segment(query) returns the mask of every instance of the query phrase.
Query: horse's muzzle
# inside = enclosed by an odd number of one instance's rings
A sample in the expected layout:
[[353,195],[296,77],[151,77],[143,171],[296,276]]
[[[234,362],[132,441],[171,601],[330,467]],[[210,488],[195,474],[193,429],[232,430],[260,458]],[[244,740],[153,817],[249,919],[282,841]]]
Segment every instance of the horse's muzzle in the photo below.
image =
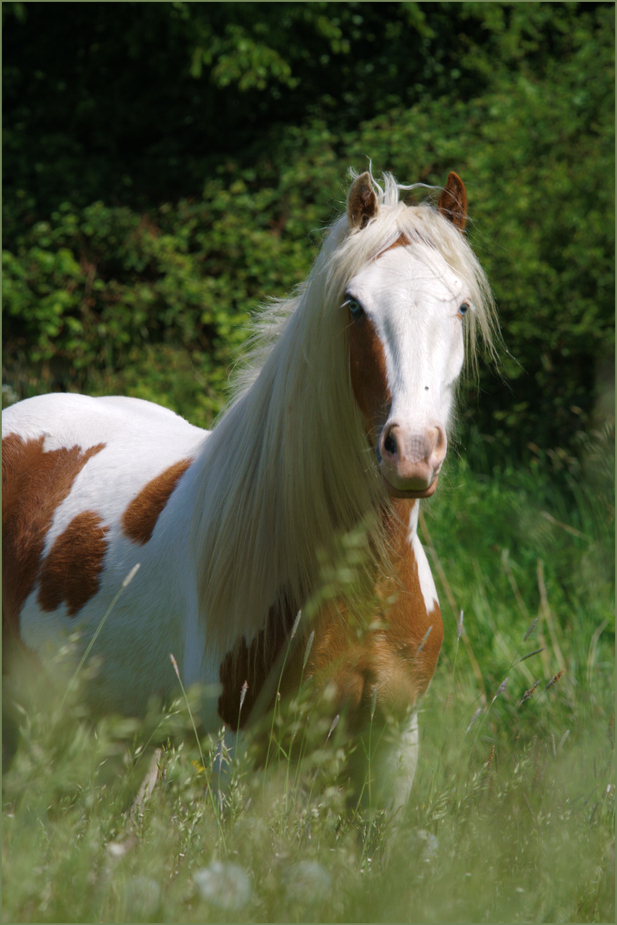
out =
[[444,428],[438,424],[422,429],[414,428],[395,421],[388,421],[384,427],[380,436],[378,450],[380,469],[390,495],[394,497],[428,497],[434,492],[447,448],[447,439]]

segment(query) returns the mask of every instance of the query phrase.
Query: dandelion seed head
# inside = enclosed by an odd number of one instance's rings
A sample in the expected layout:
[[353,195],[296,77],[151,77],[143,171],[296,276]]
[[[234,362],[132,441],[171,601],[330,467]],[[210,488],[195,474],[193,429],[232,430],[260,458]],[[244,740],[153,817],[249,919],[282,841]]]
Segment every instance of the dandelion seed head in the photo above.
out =
[[225,910],[238,910],[249,902],[252,892],[250,878],[245,869],[238,865],[230,862],[214,861],[209,865],[196,871],[192,876],[202,898],[213,905]]
[[415,837],[416,843],[421,847],[422,860],[428,863],[437,852],[439,847],[439,842],[436,836],[424,829],[418,829],[415,833]]
[[322,865],[314,861],[301,861],[288,869],[284,875],[285,891],[287,900],[305,903],[317,902],[327,895],[331,886],[331,875]]
[[153,879],[145,876],[137,876],[132,878],[126,883],[125,888],[126,903],[132,914],[142,921],[152,916],[155,912],[159,905],[161,892],[159,884]]

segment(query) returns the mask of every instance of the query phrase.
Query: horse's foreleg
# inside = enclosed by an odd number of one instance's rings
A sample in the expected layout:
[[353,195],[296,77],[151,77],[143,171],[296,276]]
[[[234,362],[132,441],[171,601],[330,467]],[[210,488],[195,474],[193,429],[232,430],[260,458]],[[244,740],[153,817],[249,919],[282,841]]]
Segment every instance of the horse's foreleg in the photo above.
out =
[[162,748],[157,748],[152,755],[147,772],[143,779],[138,792],[134,800],[130,810],[130,818],[135,821],[142,812],[144,805],[150,797],[158,779],[159,771],[159,765],[162,753]]
[[419,751],[419,738],[417,712],[415,709],[407,724],[396,735],[394,741],[387,742],[384,749],[377,756],[377,767],[378,789],[382,804],[396,816],[401,816],[407,804],[415,775]]

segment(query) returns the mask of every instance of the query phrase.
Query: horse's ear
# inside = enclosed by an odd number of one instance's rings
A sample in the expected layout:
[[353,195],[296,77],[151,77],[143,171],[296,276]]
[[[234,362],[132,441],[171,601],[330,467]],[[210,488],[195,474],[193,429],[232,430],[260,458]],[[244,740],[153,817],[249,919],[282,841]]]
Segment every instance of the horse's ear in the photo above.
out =
[[356,178],[350,189],[347,200],[347,214],[349,222],[352,228],[363,229],[371,218],[377,214],[378,210],[377,198],[372,186],[369,172],[365,172]]
[[455,172],[450,172],[447,181],[446,186],[442,191],[439,201],[438,207],[441,214],[450,221],[462,232],[465,228],[467,217],[467,199],[465,187],[460,177]]

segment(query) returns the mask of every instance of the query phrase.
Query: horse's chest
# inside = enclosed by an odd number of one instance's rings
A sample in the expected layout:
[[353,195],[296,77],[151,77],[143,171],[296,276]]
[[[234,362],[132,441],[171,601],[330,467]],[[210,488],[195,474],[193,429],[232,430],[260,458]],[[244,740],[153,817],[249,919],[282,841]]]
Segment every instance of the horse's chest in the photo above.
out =
[[378,576],[373,595],[357,612],[340,603],[324,607],[316,623],[314,641],[306,671],[320,678],[333,681],[337,688],[341,705],[357,709],[377,698],[381,705],[403,717],[425,692],[435,669],[443,637],[443,627],[435,587],[425,554],[415,532],[408,533],[403,524],[391,537],[392,571]]

